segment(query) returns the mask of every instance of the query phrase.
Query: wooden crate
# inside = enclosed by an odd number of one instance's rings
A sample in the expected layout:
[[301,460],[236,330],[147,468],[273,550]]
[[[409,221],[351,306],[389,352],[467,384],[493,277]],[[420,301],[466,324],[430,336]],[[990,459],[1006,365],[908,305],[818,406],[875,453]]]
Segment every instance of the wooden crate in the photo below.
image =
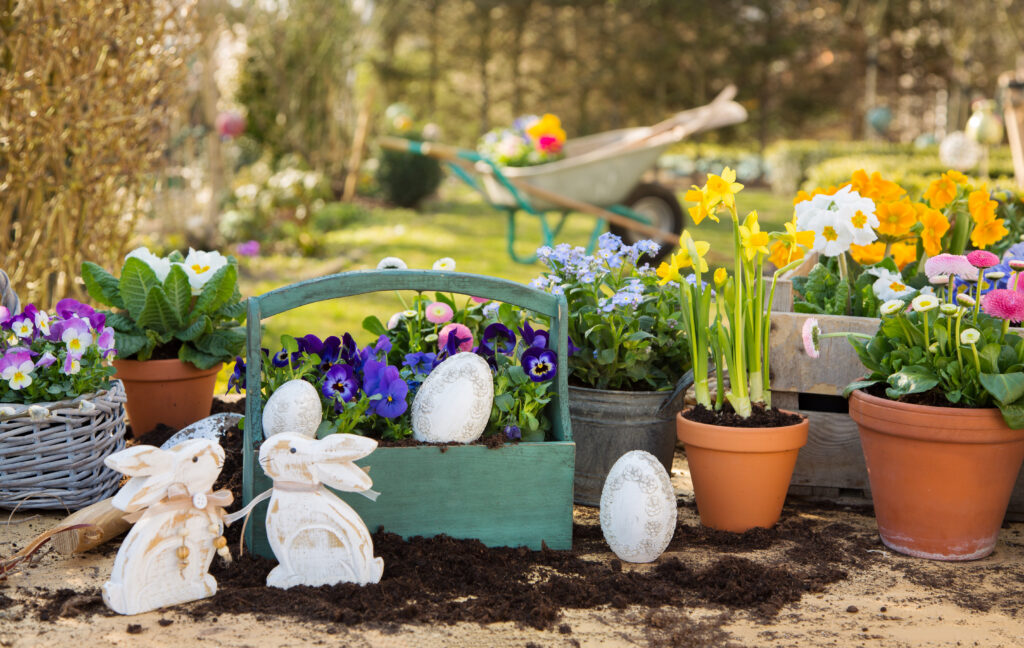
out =
[[[369,467],[375,490],[382,493],[375,503],[350,493],[339,493],[360,515],[371,530],[382,528],[405,537],[445,534],[459,538],[476,538],[490,546],[526,546],[532,548],[570,549],[572,540],[572,510],[575,451],[568,411],[567,359],[564,352],[568,339],[567,306],[564,296],[555,296],[507,280],[447,271],[377,270],[343,273],[295,284],[248,300],[247,385],[259,385],[261,360],[260,343],[262,319],[317,301],[372,292],[400,290],[450,292],[478,296],[514,304],[549,318],[552,348],[559,352],[555,394],[545,411],[551,422],[554,441],[507,445],[499,449],[474,446],[380,448],[358,463]],[[262,439],[262,404],[258,389],[249,390],[243,446],[243,500],[247,503],[272,484],[257,462],[259,444]],[[272,558],[264,527],[266,504],[257,505],[247,530],[247,543],[253,552]]]
[[[840,497],[870,499],[870,487],[857,426],[849,416],[847,404],[841,393],[846,385],[862,377],[866,373],[855,351],[844,337],[821,339],[820,358],[812,359],[803,351],[802,326],[808,317],[815,317],[824,333],[843,331],[875,334],[881,321],[876,318],[791,313],[792,287],[789,281],[779,281],[773,306],[770,345],[770,361],[773,405],[798,412],[808,417],[810,424],[807,445],[800,450],[789,493],[834,499]],[[1024,468],[1022,468],[1008,508],[1007,519],[1024,521]]]

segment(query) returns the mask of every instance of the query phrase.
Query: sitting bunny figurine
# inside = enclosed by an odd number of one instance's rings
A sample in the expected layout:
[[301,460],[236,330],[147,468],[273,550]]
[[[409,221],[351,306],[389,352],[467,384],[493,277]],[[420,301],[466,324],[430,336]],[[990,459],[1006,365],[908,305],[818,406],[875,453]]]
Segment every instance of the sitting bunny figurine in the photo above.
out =
[[373,484],[369,476],[352,462],[370,454],[377,446],[376,440],[351,434],[332,434],[320,441],[298,432],[283,432],[270,436],[261,446],[259,459],[264,471],[275,481],[266,519],[266,528],[270,545],[280,564],[268,574],[266,585],[286,589],[298,585],[318,586],[347,582],[362,584],[379,582],[383,569],[383,559],[374,557],[372,539],[364,523],[350,506],[324,487],[345,491],[367,493]]
[[131,477],[113,499],[112,506],[131,514],[125,518],[136,522],[117,553],[109,581],[104,584],[102,594],[104,602],[117,613],[130,615],[212,596],[217,590],[216,580],[207,572],[215,552],[227,555],[226,541],[222,535],[224,507],[230,504],[232,498],[229,491],[210,492],[224,464],[225,452],[215,440],[195,439],[181,443],[168,451],[150,446],[135,446],[109,456],[105,461],[107,466]]

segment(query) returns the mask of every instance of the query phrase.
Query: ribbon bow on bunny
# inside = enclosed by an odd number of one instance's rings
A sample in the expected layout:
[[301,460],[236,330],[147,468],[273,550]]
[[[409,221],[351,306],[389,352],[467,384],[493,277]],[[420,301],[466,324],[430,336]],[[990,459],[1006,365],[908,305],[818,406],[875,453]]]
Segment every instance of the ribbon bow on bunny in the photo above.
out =
[[192,508],[206,512],[212,518],[220,518],[226,524],[230,524],[225,508],[233,502],[233,495],[228,489],[222,489],[214,492],[198,493],[191,495],[184,484],[176,483],[168,486],[165,498],[151,505],[139,509],[125,515],[123,519],[130,523],[135,523],[148,511],[152,514],[177,510],[185,510]]

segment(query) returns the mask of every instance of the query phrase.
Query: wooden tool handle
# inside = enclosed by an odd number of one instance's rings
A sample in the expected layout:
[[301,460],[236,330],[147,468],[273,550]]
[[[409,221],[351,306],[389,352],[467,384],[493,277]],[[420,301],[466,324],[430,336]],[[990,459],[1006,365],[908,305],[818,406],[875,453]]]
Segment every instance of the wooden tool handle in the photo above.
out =
[[[51,538],[57,550],[66,555],[87,551],[125,532],[132,525],[123,519],[125,512],[112,507],[112,498],[108,498],[76,512],[66,518],[54,527],[58,532]],[[89,525],[82,528],[73,528],[63,531],[58,529],[70,527],[77,527],[81,525]]]

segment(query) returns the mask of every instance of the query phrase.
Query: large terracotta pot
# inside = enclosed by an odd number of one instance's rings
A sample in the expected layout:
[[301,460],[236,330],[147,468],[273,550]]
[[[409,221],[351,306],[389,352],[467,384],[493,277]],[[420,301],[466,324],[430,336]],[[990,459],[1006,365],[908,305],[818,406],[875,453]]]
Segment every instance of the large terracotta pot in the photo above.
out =
[[1008,428],[998,408],[974,409],[912,405],[873,396],[858,390],[850,397],[850,415],[858,425],[869,476],[879,534],[884,544],[896,551],[918,557],[945,560],[969,560],[981,558],[992,552],[1024,455],[1024,431]]
[[755,527],[769,528],[776,523],[780,515],[800,448],[806,445],[809,425],[806,419],[795,425],[770,428],[737,428],[704,424],[688,420],[680,412],[677,416],[677,437],[684,445],[693,483],[698,511],[703,525],[725,531],[742,532]]
[[191,364],[175,359],[142,361],[130,360],[115,360],[113,364],[117,370],[117,377],[123,381],[127,398],[126,406],[129,420],[135,437],[141,436],[161,423],[177,430],[209,415],[217,376],[222,366],[222,362],[209,369],[201,370]]

